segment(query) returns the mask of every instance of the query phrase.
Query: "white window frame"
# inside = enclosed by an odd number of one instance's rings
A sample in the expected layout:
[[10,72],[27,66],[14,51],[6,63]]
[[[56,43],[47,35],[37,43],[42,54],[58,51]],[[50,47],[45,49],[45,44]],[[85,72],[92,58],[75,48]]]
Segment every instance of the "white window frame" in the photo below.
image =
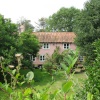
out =
[[79,56],[78,58],[80,62],[83,62],[84,60],[83,56]]
[[63,46],[64,49],[69,49],[70,48],[70,44],[68,43],[64,43]]
[[48,43],[44,43],[43,45],[43,49],[49,49],[50,48],[50,44]]
[[34,62],[36,59],[36,57],[33,57],[33,54],[30,59],[31,60]]
[[45,55],[40,55],[39,60],[43,62],[44,60],[45,62]]

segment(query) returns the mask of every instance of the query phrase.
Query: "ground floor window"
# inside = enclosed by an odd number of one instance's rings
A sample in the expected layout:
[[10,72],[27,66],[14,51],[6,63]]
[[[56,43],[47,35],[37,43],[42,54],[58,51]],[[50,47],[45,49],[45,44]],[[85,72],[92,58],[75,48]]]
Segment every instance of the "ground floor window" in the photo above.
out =
[[40,55],[40,61],[44,61],[45,60],[45,56],[44,55]]
[[78,58],[80,62],[83,62],[83,56],[79,56],[79,58]]

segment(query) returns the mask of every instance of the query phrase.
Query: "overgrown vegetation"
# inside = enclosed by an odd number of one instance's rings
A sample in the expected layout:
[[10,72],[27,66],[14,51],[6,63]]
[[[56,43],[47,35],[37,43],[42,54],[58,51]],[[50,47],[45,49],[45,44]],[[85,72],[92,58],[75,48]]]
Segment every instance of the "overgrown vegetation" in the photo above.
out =
[[[42,90],[38,90],[34,88],[34,85],[32,85],[34,81],[33,82],[34,75],[35,75],[37,74],[33,74],[33,72],[29,72],[27,73],[26,71],[26,76],[24,73],[24,76],[18,72],[20,72],[21,59],[21,55],[17,54],[16,55],[18,62],[18,66],[14,69],[10,70],[9,68],[4,68],[2,65],[2,61],[3,59],[0,60],[2,72],[3,73],[7,72],[7,73],[11,75],[11,82],[9,83],[7,83],[7,79],[4,73],[3,75],[5,80],[6,80],[4,84],[0,83],[0,88],[2,91],[2,92],[6,93],[6,96],[2,96],[1,99],[6,100],[6,99],[11,100],[24,100],[22,99],[27,100],[49,100],[47,99],[51,100],[55,99],[60,100],[65,100],[69,98],[72,100],[73,94],[73,90],[72,88],[74,84],[74,82],[70,76],[70,78],[66,80],[66,75],[64,79],[64,76],[62,72],[61,75],[63,76],[64,80],[63,80],[64,82],[61,87],[57,88],[57,89],[50,93],[49,91],[48,93],[49,90],[53,85],[56,81],[54,81],[58,79],[57,78],[58,76],[60,80],[60,77],[62,78],[60,75],[59,77],[59,73],[54,74],[52,77],[48,74],[50,77],[51,81],[49,81],[49,85],[46,87],[42,88]],[[22,86],[25,82],[26,85],[24,87]],[[39,82],[41,82],[41,78],[40,78]],[[18,88],[20,88],[19,90],[15,90]],[[10,68],[13,68],[11,65]],[[43,77],[45,76],[42,76],[42,74],[41,75],[41,77]],[[41,73],[42,73],[42,71],[40,69]],[[48,72],[43,71],[46,73]],[[34,80],[37,81],[38,83],[38,80]],[[40,75],[40,74],[38,75],[39,77]],[[37,70],[39,70],[38,68]],[[47,84],[46,82],[45,84]]]
[[[39,42],[37,38],[35,38],[37,37],[33,35],[31,30],[26,30],[28,31],[20,34],[22,35],[18,35],[17,25],[13,23],[12,23],[10,19],[4,18],[4,16],[0,15],[0,56],[3,56],[5,59],[4,58],[5,62],[5,66],[10,65],[17,65],[17,63],[14,56],[15,56],[16,53],[22,53],[24,57],[24,66],[28,66],[26,65],[32,66],[31,63],[30,59],[29,61],[30,55],[33,55],[35,58],[37,51],[38,53],[39,47]],[[28,63],[25,63],[26,62]]]
[[[62,8],[58,12],[48,19],[48,25],[52,25],[48,27],[47,27],[49,31],[71,31],[75,30],[77,38],[76,39],[76,43],[79,48],[80,54],[86,57],[85,63],[87,79],[80,87],[76,88],[72,88],[75,86],[77,87],[76,82],[77,81],[73,81],[73,74],[70,74],[72,68],[76,62],[77,60],[77,55],[74,53],[68,50],[63,52],[64,53],[60,53],[58,48],[55,50],[51,57],[48,56],[44,66],[47,70],[45,70],[46,73],[50,72],[51,76],[48,74],[45,75],[44,79],[47,75],[51,78],[51,82],[48,87],[44,87],[41,91],[35,89],[32,85],[34,81],[39,82],[41,82],[42,78],[42,75],[38,72],[29,72],[28,74],[22,75],[20,73],[21,65],[26,66],[32,66],[28,64],[30,55],[31,55],[35,56],[39,49],[39,43],[37,39],[34,35],[30,34],[33,31],[26,30],[28,31],[23,33],[19,36],[17,33],[17,28],[16,24],[11,23],[11,20],[9,19],[4,18],[4,16],[0,15],[0,70],[2,77],[4,81],[1,83],[0,81],[0,90],[4,93],[0,98],[3,100],[49,100],[57,100],[100,100],[100,47],[100,0],[90,0],[85,4],[85,8],[81,11],[78,10],[73,8],[69,9]],[[48,91],[51,86],[52,86],[56,79],[56,75],[62,70],[64,70],[62,74],[65,75],[65,81],[62,86],[58,89],[50,93]],[[24,57],[24,60],[22,60],[22,64],[18,58],[16,61],[15,54],[19,52],[22,53]],[[68,15],[68,18],[70,19],[66,20],[66,18],[66,13],[71,16],[71,20]],[[27,84],[24,89],[23,87],[23,83],[27,83]],[[74,15],[73,10],[77,12],[76,13],[75,17],[71,15]],[[20,87],[20,91],[15,89],[17,88],[15,87]],[[64,18],[66,21],[62,21]],[[16,55],[16,57],[19,57],[19,55]],[[47,82],[46,85],[49,81],[45,81]],[[63,13],[63,17],[61,17],[62,15]],[[62,22],[62,24],[58,24],[60,23]],[[8,83],[8,79],[10,79],[9,81]],[[4,98],[2,98],[3,96],[4,95]],[[42,30],[45,31],[45,29]],[[8,77],[6,76],[9,75]]]
[[79,23],[78,28],[76,32],[77,33],[76,36],[77,36],[76,41],[77,46],[80,48],[80,53],[86,57],[85,63],[86,71],[86,72],[88,76],[87,82],[86,80],[85,84],[84,89],[79,92],[78,93],[76,97],[78,98],[77,99],[86,100],[86,93],[89,92],[93,94],[93,100],[99,100],[100,98],[100,88],[99,84],[100,84],[99,78],[100,74],[100,45],[99,47],[100,43],[100,16],[99,18],[100,14],[100,0],[90,0],[85,4],[85,8],[82,10],[81,15],[80,17],[79,15],[79,20],[81,20],[77,23]]

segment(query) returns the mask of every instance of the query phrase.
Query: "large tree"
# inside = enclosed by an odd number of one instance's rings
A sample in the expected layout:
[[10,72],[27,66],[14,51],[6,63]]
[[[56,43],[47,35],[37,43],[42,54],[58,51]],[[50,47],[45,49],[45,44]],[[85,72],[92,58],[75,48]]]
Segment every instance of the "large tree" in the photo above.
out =
[[36,24],[36,31],[41,32],[45,32],[46,31],[45,27],[46,29],[46,18],[42,17],[43,18],[40,18]]
[[21,62],[23,62],[23,66],[28,66],[26,67],[32,68],[33,63],[32,59],[33,60],[34,57],[35,59],[37,52],[38,52],[40,47],[39,42],[37,38],[34,34],[31,33],[31,31],[26,31],[28,32],[24,32],[20,34],[19,41],[19,47],[18,51],[22,53],[24,57],[23,61]]
[[76,20],[77,18],[80,14],[80,10],[73,7],[69,8],[66,8],[62,7],[62,8],[51,16],[46,20],[46,31],[63,31],[72,32],[74,29],[76,25]]
[[79,18],[76,34],[76,43],[80,50],[80,53],[85,56],[86,60],[85,59],[86,65],[86,72],[88,76],[88,78],[86,82],[85,81],[85,86],[82,92],[80,91],[77,96],[77,97],[81,97],[80,98],[76,98],[76,100],[86,100],[86,96],[87,94],[85,93],[89,93],[93,94],[93,100],[100,100],[100,84],[99,86],[100,82],[100,0],[88,0],[90,1],[86,2],[85,6],[81,13],[81,17],[80,15]]
[[94,52],[95,49],[92,44],[93,44],[93,42],[99,38],[100,38],[100,0],[89,0],[85,5],[84,9],[82,10],[81,14],[78,18],[77,30],[76,33],[77,37],[76,40],[76,44],[80,49],[80,53],[85,56],[86,56],[87,61],[86,59],[86,61],[90,63],[90,61],[94,60],[96,56]]
[[[39,47],[39,42],[35,35],[32,34],[32,30],[27,30],[26,32],[22,33],[19,35],[18,34],[17,25],[13,23],[12,23],[10,19],[4,18],[4,16],[0,15],[0,56],[3,56],[5,61],[6,65],[12,64],[16,64],[15,61],[16,57],[15,59],[15,54],[18,53],[22,53],[22,54],[24,57],[23,61],[26,62],[30,62],[29,55],[30,54],[34,56],[35,58],[37,51],[38,53]],[[25,62],[24,65],[26,66],[28,65],[25,65]]]
[[17,30],[17,26],[13,23],[12,23],[10,19],[4,18],[4,16],[2,15],[0,15],[0,56],[3,56],[5,58],[6,64],[10,64],[14,59],[15,58],[14,55],[16,51],[16,47],[17,47],[16,41],[18,37],[17,32],[16,34]]

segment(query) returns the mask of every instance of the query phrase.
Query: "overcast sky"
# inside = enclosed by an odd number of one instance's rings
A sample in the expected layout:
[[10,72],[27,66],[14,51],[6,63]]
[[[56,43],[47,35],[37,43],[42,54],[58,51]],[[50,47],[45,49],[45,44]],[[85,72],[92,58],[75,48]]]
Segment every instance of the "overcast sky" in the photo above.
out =
[[32,21],[31,22],[34,26],[34,22],[37,22],[39,18],[40,19],[42,17],[47,17],[47,18],[54,13],[58,11],[61,7],[65,7],[68,8],[73,6],[73,7],[81,9],[84,7],[84,3],[88,0],[0,0],[0,14],[4,15],[5,18],[11,18],[12,21],[16,23],[22,16],[27,19]]

